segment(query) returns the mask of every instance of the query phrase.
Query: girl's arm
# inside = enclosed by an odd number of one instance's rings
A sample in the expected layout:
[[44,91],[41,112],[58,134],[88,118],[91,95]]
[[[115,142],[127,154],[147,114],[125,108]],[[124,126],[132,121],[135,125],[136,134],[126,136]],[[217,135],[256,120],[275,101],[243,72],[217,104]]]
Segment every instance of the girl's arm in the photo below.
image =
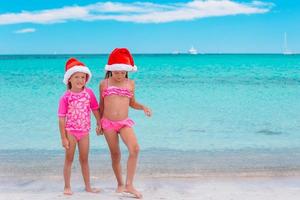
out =
[[104,83],[103,79],[100,83],[99,88],[99,92],[100,96],[99,100],[100,99],[99,106],[100,120],[103,116],[104,108],[104,100],[102,96],[102,92],[104,88]]
[[101,120],[100,115],[99,109],[95,109],[97,110],[92,110],[93,113],[97,123],[97,126],[101,126],[100,121]]
[[70,148],[69,147],[69,141],[66,134],[65,125],[65,117],[59,117],[59,127],[61,138],[62,146],[66,149]]
[[133,95],[131,99],[130,100],[129,106],[133,108],[133,109],[142,110],[143,110],[145,114],[149,117],[153,114],[152,113],[151,109],[137,102],[135,98],[135,86],[134,81],[131,81],[132,91]]
[[[97,110],[97,114],[95,115],[95,112],[94,114],[95,116],[97,120],[97,132],[98,136],[99,134],[103,134],[103,131],[101,125],[101,121],[100,123],[102,116],[103,118],[104,104],[104,100],[102,96],[102,92],[104,87],[104,81],[101,81],[99,85],[99,92],[100,96],[99,109]],[[97,118],[96,116],[97,115]]]
[[95,109],[97,110],[92,110],[92,111],[97,122],[97,124],[100,123],[100,118],[101,120],[100,115],[99,109]]
[[101,118],[100,119],[100,114],[99,109],[95,109],[97,110],[92,110],[93,113],[96,119],[96,122],[97,126],[96,131],[97,135],[101,135],[102,133],[100,120]]
[[93,113],[96,120],[98,126],[100,123],[100,118],[99,107],[96,96],[95,95],[92,90],[88,90],[88,91],[90,94],[91,99],[90,100],[90,107]]
[[89,89],[87,90],[90,96],[90,107],[96,120],[97,128],[96,126],[96,131],[97,135],[101,134],[101,125],[100,120],[99,105],[96,97],[92,90]]

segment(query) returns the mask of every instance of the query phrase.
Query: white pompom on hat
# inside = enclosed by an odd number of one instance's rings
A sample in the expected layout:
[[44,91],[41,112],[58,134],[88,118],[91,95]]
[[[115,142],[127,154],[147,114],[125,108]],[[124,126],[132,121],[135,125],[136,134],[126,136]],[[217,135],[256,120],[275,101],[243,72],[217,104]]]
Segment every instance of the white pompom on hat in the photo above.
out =
[[128,49],[124,48],[115,48],[111,53],[109,57],[107,65],[105,66],[105,70],[108,71],[125,71],[132,72],[137,71],[137,66],[134,65],[134,61],[132,56]]
[[86,73],[88,75],[86,83],[88,83],[90,80],[92,76],[92,75],[88,67],[83,64],[83,63],[79,61],[75,58],[71,58],[66,62],[65,71],[63,82],[67,85],[71,76],[75,73],[78,72]]

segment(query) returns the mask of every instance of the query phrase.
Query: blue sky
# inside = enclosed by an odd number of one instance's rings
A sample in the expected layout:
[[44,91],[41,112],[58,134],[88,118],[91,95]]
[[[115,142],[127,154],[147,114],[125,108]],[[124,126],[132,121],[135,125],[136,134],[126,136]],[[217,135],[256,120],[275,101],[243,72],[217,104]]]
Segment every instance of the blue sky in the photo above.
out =
[[288,37],[288,49],[294,52],[300,52],[300,0],[262,0],[256,1],[234,0],[201,0],[173,1],[169,0],[107,1],[87,0],[83,1],[65,0],[58,1],[48,0],[9,0],[0,2],[0,54],[20,54],[107,53],[116,47],[126,47],[135,53],[170,53],[174,51],[186,52],[193,45],[199,52],[208,53],[282,53],[284,31]]

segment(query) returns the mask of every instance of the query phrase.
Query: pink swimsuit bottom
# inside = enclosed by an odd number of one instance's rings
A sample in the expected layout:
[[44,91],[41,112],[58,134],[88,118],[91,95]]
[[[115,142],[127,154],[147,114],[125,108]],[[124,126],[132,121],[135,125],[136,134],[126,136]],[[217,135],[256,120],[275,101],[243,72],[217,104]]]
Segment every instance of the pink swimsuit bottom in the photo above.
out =
[[125,127],[131,127],[135,124],[134,121],[129,118],[125,119],[126,120],[113,121],[103,117],[101,120],[101,125],[103,130],[113,130],[117,132],[118,133],[121,131],[119,130]]
[[70,130],[72,131],[68,130],[66,131],[73,136],[74,136],[78,143],[78,141],[79,141],[85,136],[89,134],[89,132],[78,131]]

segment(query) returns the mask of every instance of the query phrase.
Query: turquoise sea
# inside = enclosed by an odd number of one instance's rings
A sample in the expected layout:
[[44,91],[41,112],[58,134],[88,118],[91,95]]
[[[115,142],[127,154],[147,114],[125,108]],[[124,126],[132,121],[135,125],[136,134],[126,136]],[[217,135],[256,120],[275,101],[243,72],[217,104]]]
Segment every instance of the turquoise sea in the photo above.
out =
[[[154,166],[156,161],[157,167],[167,165],[176,173],[182,166],[175,163],[190,162],[194,170],[211,168],[214,157],[220,162],[213,165],[218,167],[222,161],[235,170],[234,160],[237,166],[260,167],[260,169],[287,168],[295,170],[300,169],[300,55],[240,55],[236,54],[222,55],[134,55],[135,62],[138,67],[138,72],[130,74],[130,78],[136,80],[136,97],[138,101],[152,108],[154,117],[148,118],[141,111],[131,110],[129,115],[136,123],[135,129],[141,148],[141,163],[147,163],[148,158],[149,169]],[[0,111],[1,115],[0,124],[0,160],[6,159],[19,158],[31,160],[63,156],[58,128],[57,111],[59,97],[63,94],[66,88],[62,82],[65,62],[69,57],[73,56],[84,62],[90,69],[93,75],[89,85],[99,97],[98,83],[104,76],[104,69],[108,56],[104,55],[0,55]],[[94,118],[91,135],[91,152],[95,157],[109,154],[103,137],[97,137],[94,130]],[[2,166],[3,169],[9,169],[8,165]],[[188,172],[189,166],[183,168]],[[126,152],[123,144],[122,149]]]

